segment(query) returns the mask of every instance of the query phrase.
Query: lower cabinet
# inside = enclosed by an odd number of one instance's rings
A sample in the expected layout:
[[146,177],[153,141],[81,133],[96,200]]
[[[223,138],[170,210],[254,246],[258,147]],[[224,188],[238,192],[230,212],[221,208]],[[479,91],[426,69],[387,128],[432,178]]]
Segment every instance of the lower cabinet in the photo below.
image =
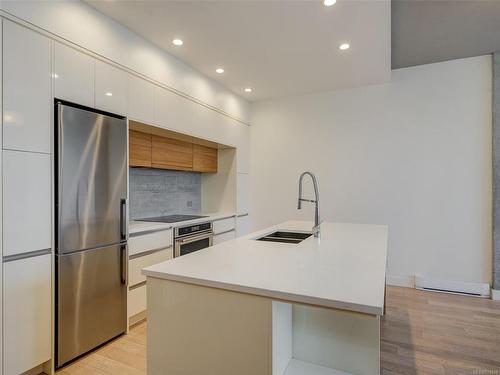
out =
[[130,256],[129,265],[129,282],[128,305],[128,310],[129,324],[133,324],[140,320],[145,316],[143,314],[146,310],[146,277],[141,274],[142,268],[156,264],[172,258],[173,256],[173,248],[171,247],[160,250],[145,251],[141,253],[137,253]]
[[231,240],[236,238],[236,234],[235,230],[231,230],[231,231],[218,234],[214,235],[213,240],[213,245],[216,245],[223,242]]
[[236,237],[240,237],[250,233],[250,224],[249,215],[248,214],[241,216],[237,216],[236,221]]
[[147,307],[146,295],[147,289],[145,284],[137,287],[130,287],[128,295],[128,306],[129,324],[131,325],[142,319],[142,317],[137,317],[138,314],[145,312]]
[[51,254],[46,254],[23,259],[15,260],[3,263],[3,318],[4,336],[3,341],[4,375],[17,375],[29,370],[51,359],[51,258]]

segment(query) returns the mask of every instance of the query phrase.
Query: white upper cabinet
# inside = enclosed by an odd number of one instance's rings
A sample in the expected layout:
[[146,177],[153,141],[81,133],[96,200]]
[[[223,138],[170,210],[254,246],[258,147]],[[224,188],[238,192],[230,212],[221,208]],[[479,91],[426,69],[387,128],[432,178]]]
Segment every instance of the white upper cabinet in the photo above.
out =
[[54,77],[55,97],[61,99],[90,107],[94,107],[94,75],[95,59],[87,55],[69,47],[55,42],[55,60]]
[[51,178],[50,155],[46,154],[12,151],[3,151],[3,256],[7,256],[27,252],[51,248]]
[[124,116],[125,116],[127,111],[127,73],[115,67],[103,62],[96,60],[95,65],[95,108]]
[[155,118],[154,113],[154,104],[155,96],[154,98],[155,85],[138,77],[128,74],[128,117],[142,122],[150,124],[154,123]]
[[237,173],[237,214],[241,215],[242,214],[247,214],[249,211],[249,175],[244,173]]
[[3,354],[4,362],[4,375],[16,375],[21,374],[51,359],[51,255],[47,254],[9,262],[3,264],[3,320],[4,334],[3,338],[4,346]]
[[50,127],[51,121],[51,41],[47,38],[35,32],[4,19],[3,26],[3,93],[4,97],[3,124],[3,148],[49,153],[51,143],[50,139],[51,131]]

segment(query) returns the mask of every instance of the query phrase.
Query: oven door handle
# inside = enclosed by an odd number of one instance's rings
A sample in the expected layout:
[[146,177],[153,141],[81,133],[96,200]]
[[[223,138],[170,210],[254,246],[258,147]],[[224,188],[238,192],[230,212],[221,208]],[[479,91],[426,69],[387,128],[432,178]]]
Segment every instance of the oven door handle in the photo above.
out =
[[183,238],[179,238],[175,239],[175,242],[181,244],[185,244],[189,243],[203,239],[212,237],[213,236],[213,232],[207,232],[200,235],[194,236],[196,237],[188,236],[187,236]]

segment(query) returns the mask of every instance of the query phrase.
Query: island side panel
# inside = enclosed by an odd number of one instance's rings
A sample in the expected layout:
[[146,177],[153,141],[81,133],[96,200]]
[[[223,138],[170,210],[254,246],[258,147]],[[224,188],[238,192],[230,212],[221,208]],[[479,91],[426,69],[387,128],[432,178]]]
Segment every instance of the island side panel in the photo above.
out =
[[379,374],[380,368],[380,316],[370,315],[346,311],[299,305],[293,305],[293,357],[296,359],[360,375],[370,375]]
[[212,288],[148,277],[147,282],[148,334],[147,375],[168,375],[192,374],[215,375],[272,375],[272,302],[266,298]]

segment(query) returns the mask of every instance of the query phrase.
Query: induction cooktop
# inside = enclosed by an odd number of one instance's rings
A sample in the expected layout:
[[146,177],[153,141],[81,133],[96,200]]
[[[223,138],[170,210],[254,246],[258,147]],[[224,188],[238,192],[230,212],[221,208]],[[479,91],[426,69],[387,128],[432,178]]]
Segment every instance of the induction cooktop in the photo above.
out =
[[144,218],[138,219],[138,221],[154,222],[173,223],[183,221],[198,219],[208,217],[208,216],[193,215],[189,215],[175,214],[177,215],[158,216],[160,217]]

